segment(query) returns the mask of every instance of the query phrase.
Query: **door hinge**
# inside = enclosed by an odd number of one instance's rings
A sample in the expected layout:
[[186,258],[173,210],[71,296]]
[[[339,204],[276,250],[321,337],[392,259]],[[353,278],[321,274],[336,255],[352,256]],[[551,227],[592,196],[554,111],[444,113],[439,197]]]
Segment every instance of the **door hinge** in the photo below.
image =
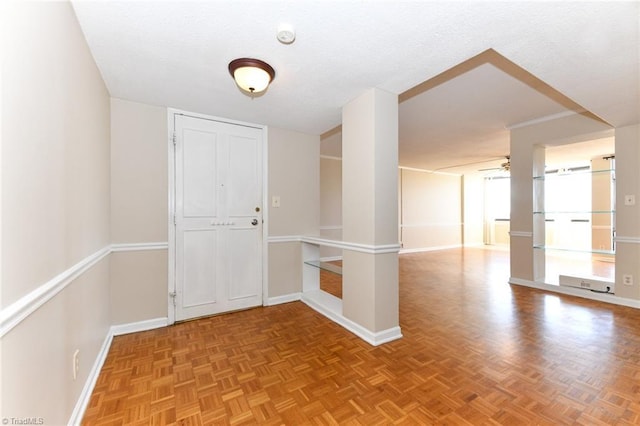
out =
[[174,308],[176,305],[176,298],[177,294],[174,290],[174,292],[170,292],[169,295],[172,299]]
[[175,132],[173,132],[172,137],[172,142],[175,148],[176,145],[177,137]]
[[174,225],[177,225],[176,215],[174,213],[173,215],[173,221]]

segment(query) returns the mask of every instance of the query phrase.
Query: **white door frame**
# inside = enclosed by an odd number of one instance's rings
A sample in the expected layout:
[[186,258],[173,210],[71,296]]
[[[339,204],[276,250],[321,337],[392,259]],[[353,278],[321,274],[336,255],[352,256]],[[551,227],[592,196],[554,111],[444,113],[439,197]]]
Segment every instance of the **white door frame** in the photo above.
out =
[[262,218],[263,218],[262,235],[262,305],[267,305],[268,293],[268,206],[268,128],[265,126],[202,114],[171,108],[167,108],[168,152],[168,292],[167,296],[168,304],[168,324],[175,324],[175,307],[174,303],[176,288],[175,276],[176,268],[176,259],[175,206],[175,147],[174,142],[175,116],[179,115],[210,120],[219,122],[256,128],[262,130],[263,144],[262,157],[263,161]]

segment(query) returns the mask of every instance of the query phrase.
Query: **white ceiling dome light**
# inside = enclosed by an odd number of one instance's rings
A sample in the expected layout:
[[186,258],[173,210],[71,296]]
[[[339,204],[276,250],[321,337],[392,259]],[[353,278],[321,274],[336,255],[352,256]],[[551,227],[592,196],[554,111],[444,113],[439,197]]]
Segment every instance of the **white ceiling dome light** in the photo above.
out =
[[229,63],[228,68],[236,83],[241,89],[251,94],[255,94],[264,91],[275,77],[275,70],[267,63],[258,59],[248,58],[238,58]]

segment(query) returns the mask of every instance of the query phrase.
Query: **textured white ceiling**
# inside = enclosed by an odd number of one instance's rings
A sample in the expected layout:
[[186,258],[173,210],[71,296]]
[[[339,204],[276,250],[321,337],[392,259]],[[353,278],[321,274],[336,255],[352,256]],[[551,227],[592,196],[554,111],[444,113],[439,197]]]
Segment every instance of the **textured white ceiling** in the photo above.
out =
[[[239,120],[319,134],[341,124],[341,106],[372,86],[398,94],[490,48],[522,67],[615,127],[640,121],[639,2],[633,2],[349,1],[233,1],[197,2],[105,1],[73,1],[73,6],[99,68],[112,96],[150,104],[174,107]],[[486,65],[408,101],[420,106],[419,112],[403,105],[401,111],[430,121],[429,131],[434,137],[434,150],[446,144],[447,133],[461,141],[473,131],[477,139],[488,140],[482,154],[503,155],[501,128],[518,121],[551,114],[560,107]],[[233,59],[246,56],[267,60],[276,70],[276,79],[265,94],[253,100],[240,92],[227,72],[227,64]],[[279,23],[292,24],[297,32],[296,42],[290,45],[279,44],[275,35]],[[424,124],[414,132],[404,128],[400,134],[409,138],[408,147],[418,144]],[[520,94],[518,99],[493,95],[503,87]],[[433,93],[431,100],[418,98]],[[446,165],[446,157],[435,165]],[[410,118],[401,116],[401,122],[409,122]],[[401,159],[405,148],[401,140]]]

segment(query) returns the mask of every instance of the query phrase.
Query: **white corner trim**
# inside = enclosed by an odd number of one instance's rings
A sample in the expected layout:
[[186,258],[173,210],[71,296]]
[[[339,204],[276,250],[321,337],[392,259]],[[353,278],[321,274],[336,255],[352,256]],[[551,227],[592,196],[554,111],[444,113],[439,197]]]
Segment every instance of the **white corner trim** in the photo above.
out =
[[636,244],[640,244],[640,237],[634,237],[620,236],[616,236],[615,238],[615,242],[617,243]]
[[267,298],[265,306],[272,306],[280,304],[288,303],[296,301],[300,301],[303,293],[298,292],[279,296],[271,297]]
[[320,157],[321,159],[332,160],[338,161],[342,161],[342,159],[341,157],[326,155],[321,154]]
[[381,245],[370,245],[330,239],[320,237],[306,236],[301,236],[301,242],[323,246],[332,247],[347,250],[372,254],[398,253],[401,247],[400,243]]
[[113,335],[109,329],[105,338],[83,388],[74,408],[68,423],[69,426],[80,425],[87,407],[90,401],[91,395],[108,354],[113,339]]
[[330,247],[366,253],[373,254],[398,253],[401,247],[401,244],[371,245],[344,241],[315,236],[309,236],[292,235],[288,236],[272,236],[268,237],[268,243],[277,243],[300,242],[322,246]]
[[510,236],[514,237],[533,238],[533,232],[527,231],[510,231],[509,234]]
[[168,242],[152,242],[148,243],[124,243],[112,244],[111,247],[112,252],[136,251],[157,250],[161,250],[168,249]]
[[267,239],[268,243],[281,243],[300,242],[301,240],[301,236],[297,235],[291,235],[289,236],[269,236]]
[[302,302],[326,317],[372,345],[376,346],[398,339],[402,338],[401,330],[399,326],[378,332],[373,332],[349,319],[345,317],[335,308],[322,303],[323,297],[317,297],[319,292],[314,292],[306,292],[302,294]]
[[520,278],[510,277],[508,283],[513,284],[537,289],[550,292],[563,294],[593,300],[640,309],[640,301],[625,298],[609,294],[598,293],[592,292],[588,290],[549,284],[542,282],[525,280]]
[[68,422],[68,426],[72,426],[80,425],[89,402],[92,393],[111,346],[114,336],[141,331],[145,331],[158,328],[163,327],[168,325],[168,318],[165,317],[118,325],[111,326],[109,329],[94,363]]
[[342,230],[342,226],[340,225],[328,225],[324,226],[321,226],[319,227],[320,231],[329,230]]
[[115,325],[111,326],[110,332],[113,336],[117,336],[137,332],[150,330],[167,326],[168,324],[168,318],[163,316],[162,318],[158,318],[140,321],[138,322]]
[[82,260],[68,269],[59,274],[3,309],[0,313],[0,337],[2,337],[22,321],[61,291],[83,273],[95,265],[111,253],[111,246],[106,246]]

